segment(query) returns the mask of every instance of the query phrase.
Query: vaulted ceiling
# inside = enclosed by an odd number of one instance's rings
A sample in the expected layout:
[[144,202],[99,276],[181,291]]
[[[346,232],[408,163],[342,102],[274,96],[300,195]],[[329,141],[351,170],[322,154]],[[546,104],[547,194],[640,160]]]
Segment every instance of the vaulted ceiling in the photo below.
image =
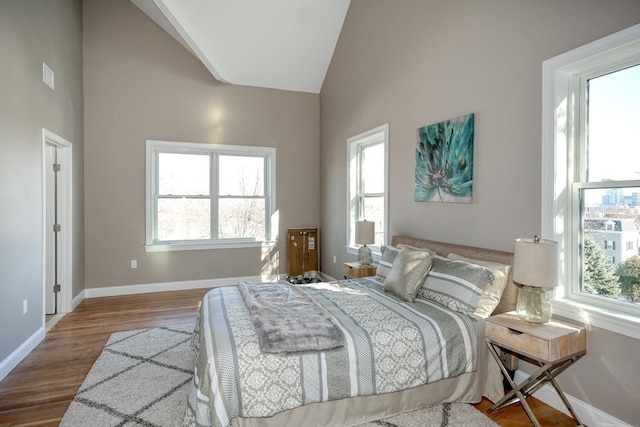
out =
[[217,80],[231,84],[315,93],[320,91],[351,0],[130,0],[198,58]]

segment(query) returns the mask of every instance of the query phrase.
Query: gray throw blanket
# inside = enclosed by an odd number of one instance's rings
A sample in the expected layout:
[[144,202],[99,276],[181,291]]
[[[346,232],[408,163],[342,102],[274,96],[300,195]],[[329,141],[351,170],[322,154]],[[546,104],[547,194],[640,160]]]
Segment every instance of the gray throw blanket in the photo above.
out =
[[239,282],[238,287],[250,312],[258,337],[262,351],[268,353],[289,353],[327,350],[345,345],[345,339],[342,331],[327,311],[312,297],[295,285],[281,282],[271,282],[259,283]]

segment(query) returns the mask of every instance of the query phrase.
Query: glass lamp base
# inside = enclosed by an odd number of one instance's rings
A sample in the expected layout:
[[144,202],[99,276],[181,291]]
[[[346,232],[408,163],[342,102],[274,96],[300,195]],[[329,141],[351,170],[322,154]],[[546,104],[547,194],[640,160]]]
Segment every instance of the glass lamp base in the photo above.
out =
[[363,245],[363,246],[359,248],[357,261],[359,264],[366,265],[371,265],[373,262],[372,253],[370,249],[365,245]]
[[550,288],[523,286],[519,289],[516,311],[518,317],[525,321],[532,323],[546,323],[551,319],[552,314],[549,294]]

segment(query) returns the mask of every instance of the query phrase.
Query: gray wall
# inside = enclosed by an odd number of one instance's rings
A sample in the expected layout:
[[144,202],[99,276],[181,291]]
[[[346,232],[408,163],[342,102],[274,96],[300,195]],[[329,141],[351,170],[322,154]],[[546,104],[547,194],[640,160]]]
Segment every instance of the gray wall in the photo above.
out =
[[[511,251],[515,237],[529,236],[540,230],[541,61],[640,22],[640,3],[635,0],[489,0],[485,1],[353,0],[321,96],[224,85],[214,81],[201,64],[127,0],[81,2],[77,0],[1,0],[0,5],[0,226],[0,361],[4,359],[42,326],[41,255],[42,238],[41,133],[43,126],[74,143],[74,297],[85,287],[96,287],[259,274],[263,257],[255,250],[217,250],[151,254],[144,251],[144,140],[153,139],[278,146],[278,203],[282,243],[287,227],[321,225],[322,270],[339,277],[342,263],[353,260],[345,254],[346,182],[346,138],[386,122],[390,123],[391,232]],[[413,174],[416,127],[472,112],[476,114],[475,203],[467,205],[417,203],[413,202]],[[596,329],[589,332],[588,355],[560,378],[568,393],[629,423],[636,422],[640,375],[634,357],[640,353],[639,341]],[[40,81],[43,60],[57,72],[55,93]],[[280,258],[281,272],[286,268],[286,250],[280,245],[275,256]],[[22,300],[30,300],[29,314],[22,316]],[[129,259],[138,259],[139,269],[130,270]],[[83,107],[83,35],[85,103]]]
[[[85,160],[86,288],[257,275],[274,259],[279,260],[279,272],[286,273],[286,248],[284,244],[287,227],[319,225],[319,95],[226,85],[216,81],[199,61],[128,0],[102,0],[84,2]],[[267,146],[277,147],[277,207],[280,217],[280,244],[265,262],[261,249],[206,250],[146,253],[143,247],[145,240],[145,143],[146,139]],[[138,269],[130,269],[131,259],[138,260]]]
[[[74,240],[73,244],[74,290],[81,288],[83,277],[83,205],[82,168],[83,148],[82,49],[81,0],[1,0],[0,5],[0,268],[0,362],[6,358],[43,325],[42,288],[42,151],[42,127],[49,130],[73,143],[73,192]],[[42,82],[42,65],[44,61],[55,71],[56,91],[52,90]],[[24,298],[28,300],[28,311],[24,316],[22,310]]]
[[[321,225],[324,235],[322,255],[323,271],[339,277],[342,263],[354,259],[345,253],[347,171],[346,138],[386,122],[390,123],[390,234],[400,234],[502,250],[513,251],[515,237],[532,236],[541,230],[541,123],[542,61],[640,22],[640,3],[636,0],[538,0],[439,1],[435,0],[352,0],[321,94]],[[416,203],[413,198],[416,136],[417,127],[475,112],[475,155],[474,200],[472,204]],[[588,334],[588,355],[561,376],[561,383],[568,393],[624,421],[637,424],[639,414],[637,398],[640,391],[640,372],[637,368],[637,356],[640,352],[639,341],[594,328]]]

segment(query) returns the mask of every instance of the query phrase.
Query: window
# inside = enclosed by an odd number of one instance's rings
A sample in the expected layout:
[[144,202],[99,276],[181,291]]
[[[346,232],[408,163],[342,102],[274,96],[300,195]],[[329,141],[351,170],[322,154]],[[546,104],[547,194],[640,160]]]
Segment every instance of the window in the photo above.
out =
[[361,220],[373,221],[375,225],[375,243],[372,247],[373,252],[379,254],[380,247],[386,243],[387,233],[388,189],[388,138],[389,128],[386,124],[347,139],[348,147],[349,169],[348,216],[347,245],[349,253],[356,253],[355,242],[355,222]]
[[560,243],[562,266],[553,310],[567,317],[582,318],[586,315],[593,324],[640,339],[640,308],[638,278],[631,277],[635,261],[640,262],[637,251],[622,251],[621,242],[638,240],[640,217],[640,170],[638,163],[640,152],[637,137],[640,132],[640,62],[640,24],[629,29],[544,62],[543,67],[543,159],[542,207],[543,233]]
[[147,251],[196,249],[235,246],[252,246],[270,239],[275,177],[275,148],[200,144],[149,140],[147,144],[147,214],[146,247]]

